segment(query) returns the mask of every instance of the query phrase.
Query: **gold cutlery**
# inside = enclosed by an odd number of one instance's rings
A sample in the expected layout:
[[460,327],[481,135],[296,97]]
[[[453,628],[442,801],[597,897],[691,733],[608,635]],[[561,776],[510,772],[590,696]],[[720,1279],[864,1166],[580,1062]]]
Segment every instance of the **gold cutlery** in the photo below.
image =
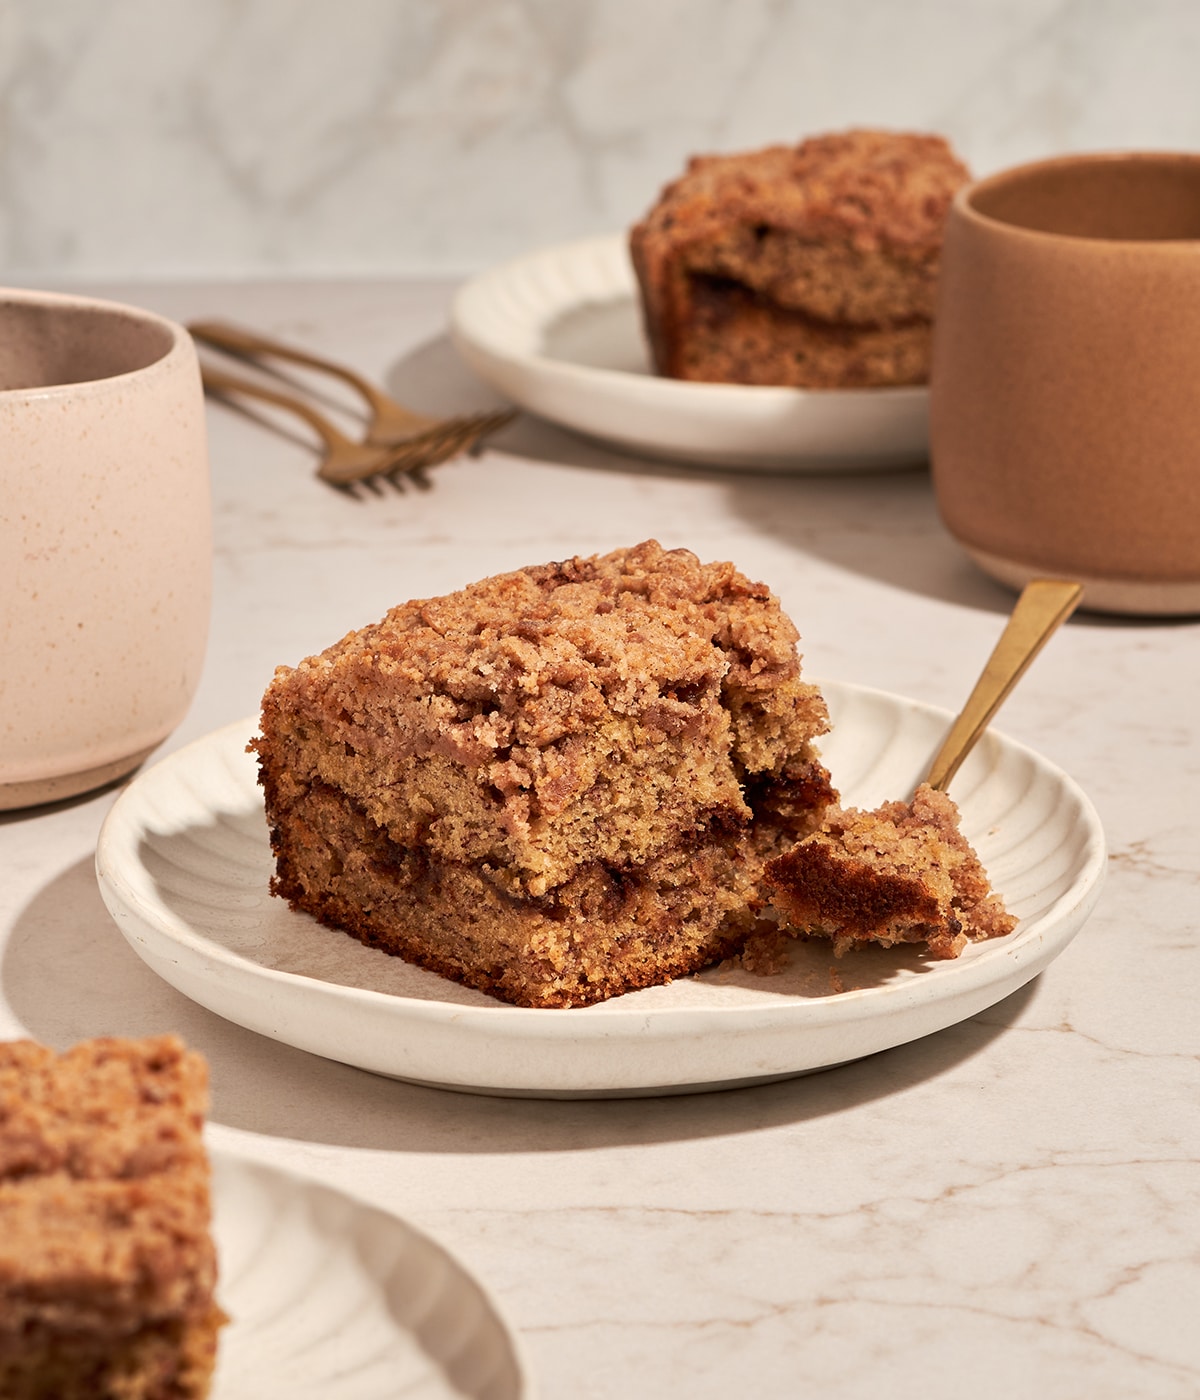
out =
[[1025,586],[1003,632],[982,673],[933,762],[925,781],[933,788],[944,792],[959,768],[1000,707],[1047,641],[1078,605],[1083,591],[1080,583],[1036,578]]
[[370,419],[363,439],[352,439],[297,394],[268,386],[205,363],[201,365],[205,389],[220,395],[241,395],[262,400],[301,416],[320,436],[325,451],[317,476],[333,484],[345,486],[379,477],[394,479],[403,474],[410,475],[464,453],[515,418],[515,410],[507,409],[439,418],[418,414],[400,404],[354,370],[342,364],[222,322],[197,321],[187,326],[195,340],[252,361],[266,355],[333,375],[352,386],[366,402]]

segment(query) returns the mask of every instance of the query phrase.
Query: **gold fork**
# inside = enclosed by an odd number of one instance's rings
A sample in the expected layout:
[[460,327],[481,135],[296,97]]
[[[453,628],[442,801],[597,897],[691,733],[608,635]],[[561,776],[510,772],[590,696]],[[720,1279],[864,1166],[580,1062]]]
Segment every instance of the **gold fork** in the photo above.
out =
[[1083,586],[1077,582],[1053,579],[1033,579],[1024,587],[1006,626],[969,698],[952,726],[924,781],[930,786],[943,792],[1002,704],[1054,632],[1072,614],[1083,595]]
[[250,360],[266,354],[336,376],[352,386],[366,402],[370,416],[367,430],[361,442],[348,438],[323,415],[297,397],[206,365],[202,367],[206,386],[217,392],[242,393],[299,413],[320,435],[327,449],[317,476],[342,486],[377,476],[412,474],[461,454],[514,419],[516,410],[507,409],[439,418],[418,414],[395,401],[354,370],[339,363],[222,322],[193,322],[187,327],[196,340]]
[[391,476],[399,467],[391,461],[392,451],[354,441],[345,435],[325,416],[298,397],[257,383],[202,362],[201,377],[206,391],[222,396],[243,396],[260,400],[285,409],[302,418],[316,431],[323,444],[322,459],[316,474],[321,479],[338,486],[350,486],[358,482],[368,482],[377,476]]

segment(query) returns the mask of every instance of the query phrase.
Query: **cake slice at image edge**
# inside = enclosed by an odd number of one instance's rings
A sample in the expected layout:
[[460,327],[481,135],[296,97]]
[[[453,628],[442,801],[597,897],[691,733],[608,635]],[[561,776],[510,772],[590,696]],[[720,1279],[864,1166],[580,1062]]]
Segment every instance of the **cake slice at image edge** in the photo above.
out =
[[200,1135],[208,1100],[205,1062],[172,1035],[140,1039],[102,1038],[81,1043],[61,1055],[31,1041],[0,1043],[0,1395],[6,1400],[202,1400],[209,1392],[219,1329],[226,1320],[214,1300],[217,1263],[211,1234],[210,1169]]
[[280,667],[264,698],[257,750],[276,867],[272,890],[306,913],[366,943],[520,1006],[577,1007],[699,970],[736,949],[749,923],[763,863],[814,828],[834,794],[813,742],[829,725],[821,694],[801,678],[796,631],[770,591],[724,562],[702,564],[692,552],[647,542],[631,548],[527,568],[483,580],[449,596],[408,602],[296,667]]
[[1007,935],[1018,923],[993,891],[980,859],[960,829],[958,809],[949,796],[922,784],[910,803],[892,802],[872,811],[830,807],[819,829],[764,867],[764,887],[782,930],[799,935],[832,938],[837,955],[858,944],[922,943],[934,958],[956,958],[970,941]]

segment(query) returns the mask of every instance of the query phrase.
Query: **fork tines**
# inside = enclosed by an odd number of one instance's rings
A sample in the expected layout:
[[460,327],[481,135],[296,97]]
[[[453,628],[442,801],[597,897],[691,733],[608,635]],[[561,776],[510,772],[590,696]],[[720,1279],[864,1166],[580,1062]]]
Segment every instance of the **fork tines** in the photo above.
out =
[[509,423],[516,415],[514,410],[498,410],[468,415],[447,421],[423,432],[396,447],[387,457],[388,465],[381,470],[381,474],[394,478],[400,475],[412,475],[421,469],[439,464],[461,454],[483,438]]

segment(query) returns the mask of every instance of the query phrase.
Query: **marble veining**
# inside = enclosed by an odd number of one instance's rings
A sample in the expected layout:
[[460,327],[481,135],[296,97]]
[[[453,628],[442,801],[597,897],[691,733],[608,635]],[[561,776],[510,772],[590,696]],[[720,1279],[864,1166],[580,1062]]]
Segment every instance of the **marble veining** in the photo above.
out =
[[1200,8],[1177,0],[927,0],[902,6],[881,0],[544,0],[346,0],[224,0],[206,5],[148,0],[11,0],[0,13],[0,277],[25,283],[55,277],[318,273],[361,274],[472,269],[536,245],[627,226],[694,152],[745,148],[854,124],[930,129],[947,133],[979,173],[1068,149],[1200,146],[1194,75],[1200,67]]

